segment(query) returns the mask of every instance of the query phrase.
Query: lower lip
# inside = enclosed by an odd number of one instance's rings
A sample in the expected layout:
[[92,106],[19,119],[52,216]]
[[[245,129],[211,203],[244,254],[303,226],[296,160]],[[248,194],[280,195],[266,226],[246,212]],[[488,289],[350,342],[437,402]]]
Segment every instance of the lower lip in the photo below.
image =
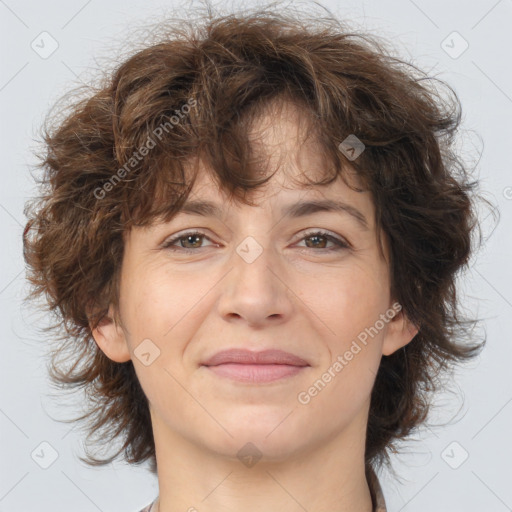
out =
[[305,366],[297,366],[277,364],[245,364],[227,363],[214,366],[207,366],[208,369],[220,376],[229,378],[236,381],[262,383],[274,381],[295,375],[307,367]]

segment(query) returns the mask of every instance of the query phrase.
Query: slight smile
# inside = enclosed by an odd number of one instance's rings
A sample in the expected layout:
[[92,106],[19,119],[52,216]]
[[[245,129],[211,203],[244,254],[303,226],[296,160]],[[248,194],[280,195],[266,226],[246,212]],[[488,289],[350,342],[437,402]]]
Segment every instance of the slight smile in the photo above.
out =
[[254,352],[244,349],[229,349],[217,353],[202,364],[216,375],[240,382],[261,383],[271,382],[296,375],[306,368],[311,366],[305,360],[293,354],[279,350],[266,350],[259,352]]

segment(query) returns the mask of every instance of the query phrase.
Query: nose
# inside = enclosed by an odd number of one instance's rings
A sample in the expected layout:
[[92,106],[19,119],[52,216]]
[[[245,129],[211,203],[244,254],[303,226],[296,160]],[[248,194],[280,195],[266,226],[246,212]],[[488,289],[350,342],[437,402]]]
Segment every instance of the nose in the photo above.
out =
[[285,321],[291,316],[293,310],[292,293],[287,282],[285,266],[273,249],[264,247],[253,237],[249,236],[238,245],[230,261],[231,269],[221,283],[221,296],[218,303],[219,313],[225,320],[233,322],[244,322],[253,327],[262,327],[266,325],[276,325]]

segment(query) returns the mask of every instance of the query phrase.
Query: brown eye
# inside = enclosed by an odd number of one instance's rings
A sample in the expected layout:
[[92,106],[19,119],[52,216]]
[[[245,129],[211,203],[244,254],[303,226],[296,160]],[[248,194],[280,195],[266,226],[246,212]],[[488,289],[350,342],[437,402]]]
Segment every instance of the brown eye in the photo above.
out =
[[[345,249],[349,248],[350,244],[342,239],[328,233],[321,231],[317,231],[308,233],[300,240],[306,241],[306,247],[312,249],[318,249],[328,251],[333,251]],[[335,245],[333,247],[328,247],[326,246],[329,242]]]
[[[174,237],[164,242],[162,247],[173,251],[177,251],[181,250],[186,251],[194,251],[194,249],[202,249],[203,238],[209,240],[207,236],[203,233],[199,232],[188,232]],[[178,241],[179,245],[176,244]]]
[[191,244],[193,248],[197,248],[200,244],[202,240],[202,235],[194,234],[190,235],[187,235],[179,239],[183,241],[182,242],[182,244],[184,248],[192,248],[185,246],[187,245],[183,245],[183,243],[187,244]]
[[313,248],[324,248],[328,241],[326,237],[321,235],[313,235],[306,238],[304,239],[307,240],[313,240],[313,243],[310,245],[306,244],[308,247]]

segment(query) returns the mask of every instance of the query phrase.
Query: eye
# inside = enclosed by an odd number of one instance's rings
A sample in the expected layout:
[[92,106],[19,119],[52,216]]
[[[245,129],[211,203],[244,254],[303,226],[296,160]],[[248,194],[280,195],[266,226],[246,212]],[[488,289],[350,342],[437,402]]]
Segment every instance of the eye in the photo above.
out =
[[[189,231],[191,232],[182,233],[165,241],[161,247],[167,249],[174,251],[193,251],[196,249],[201,248],[201,243],[202,239],[209,239],[204,233],[197,231]],[[175,246],[176,241],[181,243],[177,246]]]
[[[304,234],[300,241],[306,241],[306,248],[328,251],[337,251],[350,248],[350,244],[343,239],[322,230],[315,230]],[[194,252],[195,250],[203,248],[202,243],[204,239],[212,241],[203,232],[197,231],[191,231],[182,233],[167,240],[162,244],[162,248],[173,251]],[[329,243],[334,244],[334,247],[325,247]]]
[[[350,244],[344,240],[340,238],[322,230],[317,230],[305,233],[301,241],[306,241],[306,247],[309,248],[324,250],[329,251],[335,251],[350,248]],[[325,245],[330,242],[334,244],[334,247],[326,248]],[[308,246],[308,240],[312,241]]]

